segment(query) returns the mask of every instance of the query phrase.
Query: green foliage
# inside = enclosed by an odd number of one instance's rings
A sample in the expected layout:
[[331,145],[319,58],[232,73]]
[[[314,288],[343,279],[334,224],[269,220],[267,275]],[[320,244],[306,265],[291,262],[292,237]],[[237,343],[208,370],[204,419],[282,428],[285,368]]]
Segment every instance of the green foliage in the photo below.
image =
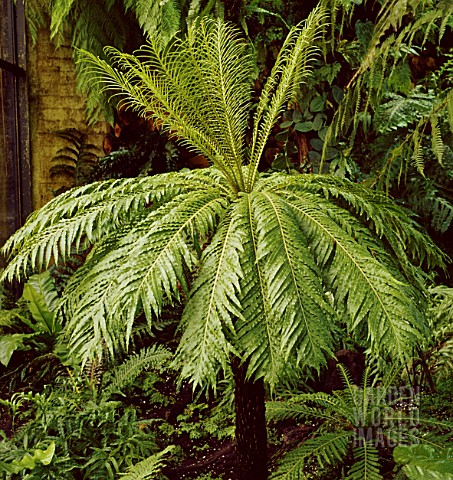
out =
[[[420,93],[417,89],[413,91],[408,80],[407,54],[418,54],[415,45],[418,38],[418,47],[423,46],[432,30],[437,29],[441,39],[453,12],[451,5],[447,2],[430,2],[428,9],[424,2],[413,2],[409,4],[399,0],[390,0],[383,3],[376,23],[370,37],[365,41],[366,51],[361,57],[359,67],[347,86],[345,97],[335,115],[327,136],[328,141],[338,137],[341,131],[348,134],[352,145],[360,125],[366,135],[370,127],[371,116],[375,111],[377,116],[375,123],[378,129],[393,128],[405,126],[419,116],[420,120],[404,141],[412,150],[410,157],[419,170],[423,171],[424,162],[421,150],[421,139],[428,123],[431,127],[432,148],[440,163],[443,155],[443,142],[437,120],[447,113],[449,101],[448,91],[433,96],[431,92]],[[384,37],[384,32],[391,27],[396,32]],[[405,14],[412,20],[401,26]],[[386,104],[381,104],[389,98]]]
[[162,469],[165,465],[165,460],[163,457],[171,452],[174,448],[173,446],[169,446],[160,452],[138,462],[132,466],[127,469],[126,473],[121,476],[121,479],[126,480],[152,480],[160,477],[155,477],[160,473]]
[[[87,135],[73,128],[57,132],[56,135],[66,141],[67,145],[61,148],[51,160],[50,176],[52,178],[56,176],[65,176],[69,177],[69,184],[65,188],[82,185],[89,182],[92,179],[93,173],[97,165],[99,150],[93,145],[87,143]],[[62,192],[58,190],[57,194]]]
[[[416,392],[409,388],[398,388],[394,385],[398,372],[394,367],[380,382],[376,382],[371,386],[367,385],[369,370],[365,371],[363,388],[353,385],[344,367],[340,363],[339,367],[345,383],[345,389],[331,394],[319,393],[300,394],[283,401],[267,402],[267,417],[274,420],[284,420],[290,418],[307,421],[315,419],[324,421],[313,435],[283,457],[278,470],[271,477],[279,480],[302,478],[309,459],[315,458],[320,468],[347,462],[348,474],[346,478],[352,480],[372,479],[377,480],[382,479],[381,469],[382,453],[387,451],[396,444],[420,442],[433,446],[433,441],[428,432],[432,434],[434,429],[443,430],[452,430],[453,424],[446,422],[437,422],[419,417]],[[422,433],[419,429],[425,422],[428,428]]]
[[[39,28],[50,25],[50,35],[57,47],[69,44],[76,49],[83,48],[93,52],[97,55],[103,56],[103,48],[107,45],[113,45],[123,49],[135,48],[144,40],[134,17],[126,12],[123,3],[109,0],[24,0],[27,23],[33,42],[37,42]],[[93,123],[103,117],[109,121],[113,122],[112,106],[105,97],[103,102],[99,103],[99,93],[97,89],[89,84],[81,72],[77,68],[77,78],[78,88],[87,95],[87,101],[86,110],[89,123]]]
[[193,403],[186,406],[184,412],[177,417],[177,435],[189,434],[190,440],[216,438],[220,440],[226,438],[234,439],[234,430],[232,414],[224,405],[219,405],[210,412],[209,405],[205,403]]
[[[336,315],[324,292],[333,293],[335,309],[342,315],[351,335],[367,336],[372,350],[383,350],[398,358],[408,354],[408,346],[420,339],[425,329],[423,315],[424,303],[413,262],[442,263],[442,255],[409,217],[386,197],[345,180],[324,176],[259,175],[258,162],[274,125],[298,85],[311,70],[310,63],[317,50],[314,42],[323,31],[324,10],[321,5],[302,26],[295,27],[287,38],[256,107],[249,150],[245,149],[250,103],[250,61],[244,54],[244,44],[231,24],[204,19],[164,55],[157,36],[141,51],[144,58],[113,52],[120,70],[86,53],[86,65],[103,78],[107,87],[121,88],[131,107],[153,117],[182,141],[206,155],[216,168],[133,179],[124,179],[95,183],[63,194],[32,215],[26,225],[7,242],[5,249],[13,254],[3,277],[21,276],[28,270],[65,260],[73,249],[85,249],[93,245],[86,261],[66,286],[58,313],[69,320],[67,332],[71,339],[72,351],[85,357],[127,347],[134,321],[142,310],[151,327],[166,304],[181,301],[181,291],[188,300],[181,323],[182,335],[177,356],[183,375],[196,384],[215,386],[220,371],[228,371],[231,353],[249,361],[249,377],[263,378],[272,385],[305,366],[320,367],[331,350]],[[186,271],[197,273],[189,285]]]
[[[25,468],[34,468],[27,478],[36,479],[66,479],[85,478],[114,479],[127,469],[126,478],[155,478],[164,465],[164,456],[171,452],[171,447],[158,453],[155,435],[150,431],[146,421],[140,419],[135,409],[115,399],[115,394],[129,385],[142,373],[148,369],[161,368],[167,364],[171,354],[162,347],[154,346],[129,357],[124,363],[103,375],[99,385],[88,384],[81,378],[62,378],[50,388],[46,387],[42,393],[15,394],[17,398],[4,403],[23,425],[14,431],[13,439],[0,441],[0,471],[8,472],[17,466],[21,472]],[[35,456],[46,445],[48,456]],[[32,465],[31,460],[36,457],[42,462]]]
[[111,394],[119,392],[123,389],[133,384],[137,378],[144,371],[149,369],[161,371],[169,365],[172,355],[170,351],[163,346],[155,345],[154,346],[142,349],[139,353],[130,355],[127,360],[123,362],[120,366],[108,371],[104,376],[104,380],[108,386],[104,388],[107,394]]
[[[135,56],[110,49],[111,64],[86,51],[79,56],[88,73],[130,107],[149,118],[182,143],[209,159],[212,168],[128,179],[113,179],[77,188],[58,196],[29,218],[25,226],[9,239],[3,251],[11,255],[3,279],[24,278],[29,272],[66,261],[75,252],[89,251],[86,260],[64,287],[56,317],[68,319],[65,331],[73,355],[100,362],[129,346],[135,324],[145,322],[149,332],[159,325],[158,319],[166,306],[183,303],[184,309],[178,332],[179,341],[173,366],[195,386],[218,388],[219,380],[231,377],[230,362],[235,357],[246,365],[248,380],[263,379],[272,388],[283,380],[295,380],[305,368],[320,369],[332,353],[339,324],[354,341],[365,341],[372,353],[404,360],[426,333],[426,299],[419,264],[435,267],[443,264],[443,255],[406,212],[383,194],[341,178],[325,175],[287,175],[283,173],[261,173],[258,168],[274,127],[313,69],[313,60],[319,56],[328,13],[321,3],[303,24],[292,27],[256,104],[252,106],[251,91],[254,67],[245,44],[233,26],[220,20],[198,19],[185,36],[168,44],[156,33]],[[74,419],[70,402],[63,401],[60,411],[54,395],[45,400],[60,417],[85,428],[104,421],[101,438],[88,434],[94,454],[89,456],[84,438],[77,451],[88,458],[84,467],[89,474],[109,478],[155,451],[144,440],[139,447],[131,439],[143,438],[133,427],[137,421],[133,410],[118,411],[117,404],[99,395]],[[377,478],[374,448],[365,437],[354,451],[356,463],[350,473],[352,479],[364,474]],[[343,455],[345,442],[329,437],[311,445],[327,463]],[[335,396],[335,406],[350,417],[357,409],[357,391],[349,385],[349,397]],[[133,360],[118,377],[122,381],[148,361],[146,354]],[[318,114],[326,99],[321,95],[310,100],[309,110]],[[180,418],[180,423],[192,437],[195,431],[189,418]],[[65,471],[78,467],[70,456]],[[71,438],[72,427],[63,425],[67,432],[62,438]],[[362,404],[368,402],[367,393],[361,393]],[[63,443],[63,453],[71,447]]]
[[442,286],[431,288],[430,292],[432,296],[432,304],[430,311],[432,322],[432,341],[431,345],[424,354],[424,358],[428,363],[430,371],[438,378],[449,378],[453,367],[453,328],[451,321],[453,310],[453,289]]
[[40,463],[44,465],[49,465],[51,462],[55,452],[55,443],[51,442],[48,448],[45,450],[36,449],[33,453],[33,455],[26,453],[21,460],[14,460],[9,464],[4,463],[0,461],[0,471],[4,471],[9,474],[17,474],[24,470],[32,470],[36,467],[36,463]]
[[453,480],[453,448],[442,448],[429,445],[412,445],[410,446],[399,446],[394,449],[393,455],[396,462],[403,465],[403,471],[410,480]]
[[144,1],[124,0],[124,6],[126,10],[131,10],[137,19],[139,25],[146,36],[151,37],[158,32],[166,44],[180,29],[182,25],[181,10],[187,2],[183,0],[171,0],[163,2],[157,0],[149,1]]
[[24,287],[23,294],[16,308],[11,310],[0,310],[0,362],[7,367],[13,354],[17,350],[27,350],[33,348],[42,353],[55,351],[56,342],[62,330],[62,319],[57,319],[55,315],[59,299],[57,295],[55,286],[48,270],[40,275],[32,275]]

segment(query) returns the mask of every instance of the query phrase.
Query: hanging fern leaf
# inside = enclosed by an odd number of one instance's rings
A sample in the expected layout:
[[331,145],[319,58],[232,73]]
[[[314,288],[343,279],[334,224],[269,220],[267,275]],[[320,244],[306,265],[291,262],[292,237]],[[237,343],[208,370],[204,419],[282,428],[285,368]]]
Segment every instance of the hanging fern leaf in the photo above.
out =
[[444,155],[445,147],[442,137],[437,116],[438,115],[431,115],[429,119],[431,126],[431,141],[432,149],[440,165],[442,165],[443,155]]
[[125,9],[133,11],[143,32],[149,37],[157,33],[164,39],[166,44],[171,39],[180,28],[181,24],[181,6],[179,0],[165,0],[161,1],[155,0],[124,0]]
[[409,95],[405,97],[395,94],[388,94],[390,100],[380,106],[376,114],[375,122],[379,125],[379,131],[384,132],[406,127],[410,124],[417,121],[431,113],[435,97],[433,93],[422,93],[417,87]]

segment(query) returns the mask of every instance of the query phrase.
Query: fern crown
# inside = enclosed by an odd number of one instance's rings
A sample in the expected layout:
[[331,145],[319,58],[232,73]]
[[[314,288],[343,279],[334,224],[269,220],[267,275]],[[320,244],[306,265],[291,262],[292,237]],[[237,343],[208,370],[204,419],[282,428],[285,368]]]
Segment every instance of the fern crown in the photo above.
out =
[[66,286],[57,313],[68,322],[66,327],[73,351],[85,357],[102,354],[103,349],[126,348],[137,316],[143,312],[151,327],[165,304],[186,301],[181,323],[182,336],[176,357],[184,376],[196,384],[215,385],[219,374],[228,369],[231,355],[248,362],[248,377],[263,378],[272,385],[307,366],[319,368],[332,351],[334,332],[341,321],[353,335],[367,338],[370,348],[403,357],[424,332],[424,302],[415,265],[425,260],[430,264],[442,264],[442,255],[401,208],[384,196],[345,180],[321,175],[259,175],[258,166],[275,122],[305,76],[311,72],[311,61],[317,53],[316,42],[323,32],[327,17],[321,4],[303,24],[291,29],[254,110],[250,139],[245,141],[249,125],[252,61],[235,28],[219,20],[198,19],[185,38],[166,43],[154,35],[136,56],[109,50],[114,66],[88,53],[80,53],[83,63],[106,89],[114,89],[128,106],[157,121],[172,135],[213,162],[209,169],[95,183],[63,193],[34,214],[4,245],[11,260],[2,278],[22,277],[67,258],[72,249],[90,250],[86,260]]

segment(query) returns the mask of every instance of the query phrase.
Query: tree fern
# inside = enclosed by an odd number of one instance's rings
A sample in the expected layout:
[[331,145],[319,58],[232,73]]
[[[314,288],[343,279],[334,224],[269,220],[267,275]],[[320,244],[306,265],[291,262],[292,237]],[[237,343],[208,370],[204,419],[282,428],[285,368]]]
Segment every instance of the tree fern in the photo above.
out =
[[[374,351],[404,359],[426,331],[424,316],[426,301],[417,267],[423,262],[431,266],[443,265],[443,255],[405,212],[383,195],[348,181],[321,175],[260,174],[258,168],[263,149],[282,108],[311,69],[310,64],[317,52],[316,41],[324,28],[325,8],[321,4],[310,16],[305,25],[292,29],[265,87],[254,116],[255,125],[249,127],[251,108],[251,61],[235,28],[219,20],[198,19],[185,38],[175,40],[164,49],[158,34],[135,56],[113,50],[114,66],[86,52],[80,56],[91,73],[143,115],[152,117],[180,141],[206,156],[214,166],[204,170],[100,182],[66,192],[32,215],[22,229],[9,239],[4,250],[11,258],[2,278],[20,277],[63,260],[75,251],[91,249],[85,262],[66,285],[57,315],[67,319],[66,332],[74,352],[86,358],[127,348],[136,317],[143,312],[151,328],[165,305],[185,301],[184,312],[180,325],[181,337],[174,364],[181,366],[182,376],[196,385],[215,387],[220,378],[230,375],[231,360],[245,372],[245,386],[253,388],[265,382],[270,386],[299,374],[306,365],[318,370],[332,353],[338,313],[353,336],[360,332]],[[248,450],[253,427],[241,418],[236,427],[245,429],[239,448]],[[244,479],[266,460],[257,456],[239,468]],[[260,389],[257,410],[264,411],[264,387]],[[335,457],[342,447],[336,443],[327,454]],[[333,307],[325,292],[333,294]],[[246,149],[248,132],[252,140]]]

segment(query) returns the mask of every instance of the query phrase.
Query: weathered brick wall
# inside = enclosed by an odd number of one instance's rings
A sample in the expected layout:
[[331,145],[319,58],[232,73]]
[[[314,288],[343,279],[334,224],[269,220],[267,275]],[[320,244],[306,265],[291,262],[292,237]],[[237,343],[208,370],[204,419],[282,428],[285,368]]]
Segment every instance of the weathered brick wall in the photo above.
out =
[[70,144],[55,135],[56,131],[71,128],[76,129],[88,135],[88,141],[101,149],[103,139],[107,129],[106,124],[101,123],[92,128],[88,128],[86,124],[84,98],[76,91],[75,70],[70,46],[63,46],[56,49],[49,39],[48,31],[43,30],[39,32],[37,45],[28,44],[28,72],[30,119],[31,151],[33,204],[34,208],[38,208],[50,200],[53,196],[52,192],[69,183],[69,178],[62,176],[52,178],[50,174],[51,160],[57,153],[59,149]]

